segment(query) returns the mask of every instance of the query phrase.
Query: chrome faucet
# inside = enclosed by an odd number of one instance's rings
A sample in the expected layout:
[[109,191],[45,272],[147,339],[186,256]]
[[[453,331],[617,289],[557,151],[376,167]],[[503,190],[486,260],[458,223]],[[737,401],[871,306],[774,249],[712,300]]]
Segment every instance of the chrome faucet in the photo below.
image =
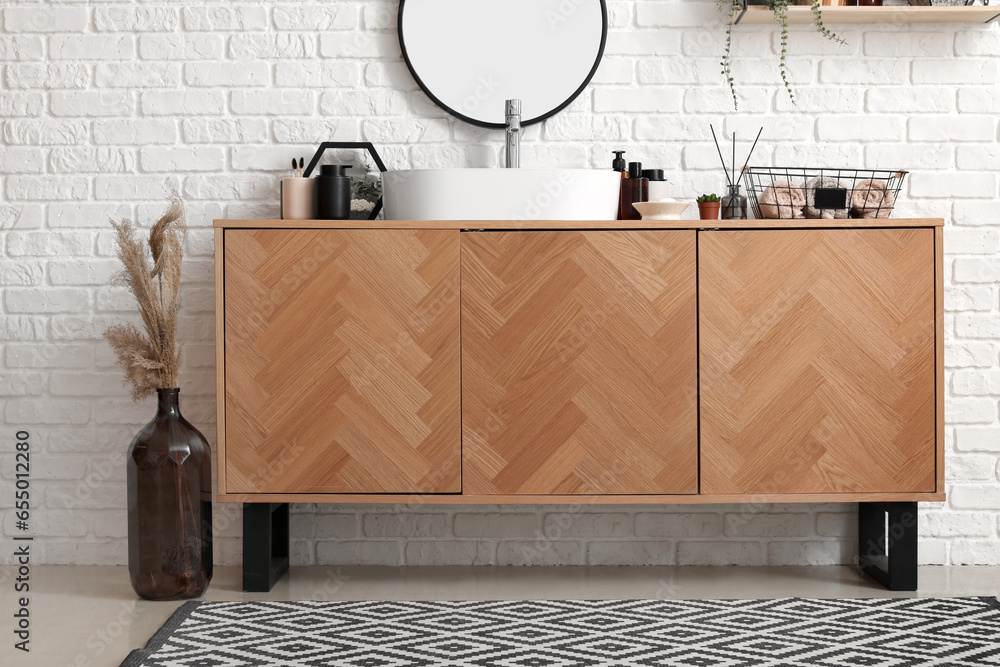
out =
[[506,147],[506,157],[505,166],[508,168],[519,168],[519,152],[521,121],[520,115],[521,107],[521,103],[519,99],[508,99],[505,103],[505,113],[506,135],[505,145]]

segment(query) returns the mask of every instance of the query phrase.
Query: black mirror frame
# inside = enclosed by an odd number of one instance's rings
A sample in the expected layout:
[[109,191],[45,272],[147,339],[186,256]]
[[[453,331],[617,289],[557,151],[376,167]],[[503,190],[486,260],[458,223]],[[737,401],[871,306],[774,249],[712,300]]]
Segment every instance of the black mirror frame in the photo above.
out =
[[[422,91],[439,107],[458,119],[476,126],[492,129],[505,129],[505,123],[493,123],[477,120],[464,115],[446,105],[431,92],[416,72],[407,54],[402,25],[403,12],[407,0],[400,0],[397,21],[397,32],[402,55],[407,68]],[[601,7],[603,22],[601,42],[595,62],[584,81],[565,101],[555,108],[539,116],[521,122],[522,126],[538,123],[545,120],[566,108],[571,103],[586,89],[596,72],[603,58],[607,41],[609,25],[608,12],[606,0],[599,0]]]

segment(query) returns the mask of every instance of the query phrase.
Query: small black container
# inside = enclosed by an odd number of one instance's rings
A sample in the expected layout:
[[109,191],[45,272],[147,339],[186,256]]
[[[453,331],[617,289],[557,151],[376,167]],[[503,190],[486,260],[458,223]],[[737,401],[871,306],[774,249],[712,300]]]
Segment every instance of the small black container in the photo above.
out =
[[351,180],[344,172],[352,165],[321,165],[320,174],[316,178],[317,214],[317,219],[324,220],[340,220],[349,219],[350,215],[351,191]]

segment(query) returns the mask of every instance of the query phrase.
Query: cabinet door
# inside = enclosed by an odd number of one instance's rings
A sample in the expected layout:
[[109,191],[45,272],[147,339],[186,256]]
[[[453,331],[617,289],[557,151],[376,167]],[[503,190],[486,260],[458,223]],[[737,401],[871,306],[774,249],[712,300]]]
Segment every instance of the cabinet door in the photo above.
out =
[[460,491],[459,233],[455,231],[337,230],[259,229],[224,232],[226,492],[231,493],[389,493]]
[[719,494],[878,492],[935,492],[935,303],[933,230],[925,229],[788,230],[699,232],[701,492]]
[[465,233],[462,241],[463,491],[472,494],[660,494],[697,492],[695,232],[691,231],[560,231],[556,232]]

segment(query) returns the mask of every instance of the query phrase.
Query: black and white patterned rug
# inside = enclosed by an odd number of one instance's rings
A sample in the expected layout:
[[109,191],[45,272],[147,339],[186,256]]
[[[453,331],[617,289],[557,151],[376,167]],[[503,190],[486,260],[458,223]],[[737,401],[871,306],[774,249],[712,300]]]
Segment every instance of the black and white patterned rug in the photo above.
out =
[[134,651],[121,667],[230,667],[259,666],[316,667],[411,667],[448,666],[497,667],[673,666],[688,667],[831,667],[1000,666],[1000,603],[994,598],[930,598],[719,600],[336,602],[188,602],[179,609],[142,650]]

